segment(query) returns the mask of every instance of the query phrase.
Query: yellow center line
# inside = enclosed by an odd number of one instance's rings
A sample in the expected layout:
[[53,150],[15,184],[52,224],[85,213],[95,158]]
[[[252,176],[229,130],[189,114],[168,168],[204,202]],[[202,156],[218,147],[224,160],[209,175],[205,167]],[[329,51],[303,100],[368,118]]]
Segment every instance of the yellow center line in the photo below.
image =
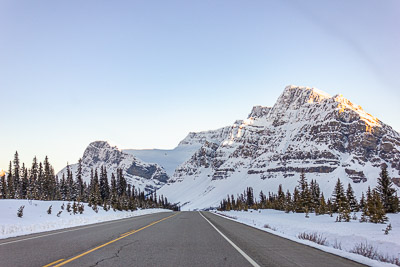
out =
[[52,266],[52,265],[64,260],[65,259],[61,259],[57,260],[53,262],[43,266],[44,267],[48,267]]
[[[54,267],[58,267],[64,265],[81,257],[99,249],[113,243],[122,239],[133,234],[145,229],[151,226],[170,218],[177,215],[178,213],[177,212],[176,214],[169,216],[157,221],[151,223],[137,230],[130,231],[126,233],[121,235],[120,237],[110,241],[106,243],[92,249],[76,256],[72,258],[60,263],[58,265],[52,266]],[[56,262],[54,262],[50,264],[54,264]],[[61,260],[57,261],[58,262]]]

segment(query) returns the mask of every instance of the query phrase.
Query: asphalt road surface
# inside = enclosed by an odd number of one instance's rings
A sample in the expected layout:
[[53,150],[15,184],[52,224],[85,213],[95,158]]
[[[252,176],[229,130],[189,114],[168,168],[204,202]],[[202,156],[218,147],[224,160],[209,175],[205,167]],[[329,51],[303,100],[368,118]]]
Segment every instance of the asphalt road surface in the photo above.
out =
[[308,266],[363,266],[351,261],[265,232],[221,217],[208,212],[179,212],[171,213],[165,212],[104,223],[6,239],[0,241],[0,267],[35,266]]

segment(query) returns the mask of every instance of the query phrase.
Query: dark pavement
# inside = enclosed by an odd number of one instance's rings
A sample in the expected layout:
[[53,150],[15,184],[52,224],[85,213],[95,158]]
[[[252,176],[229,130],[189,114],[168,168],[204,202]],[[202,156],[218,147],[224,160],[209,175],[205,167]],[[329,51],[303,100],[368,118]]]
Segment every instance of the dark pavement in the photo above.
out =
[[246,257],[253,259],[259,266],[363,266],[351,261],[259,230],[218,216],[207,212],[201,212],[215,227],[241,250],[242,254],[202,217],[199,212],[184,212],[170,213],[166,212],[86,226],[0,240],[0,266],[85,266],[253,266]]

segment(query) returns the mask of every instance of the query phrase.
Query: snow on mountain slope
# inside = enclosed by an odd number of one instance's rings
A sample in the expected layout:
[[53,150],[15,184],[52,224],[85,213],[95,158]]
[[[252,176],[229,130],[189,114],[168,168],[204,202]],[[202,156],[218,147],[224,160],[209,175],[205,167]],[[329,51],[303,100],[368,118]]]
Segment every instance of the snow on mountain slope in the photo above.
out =
[[[96,141],[89,144],[84,153],[82,159],[82,168],[83,180],[89,184],[91,170],[98,169],[102,166],[106,167],[109,181],[113,172],[115,175],[118,168],[122,169],[127,182],[142,190],[151,191],[159,188],[166,183],[169,178],[164,169],[158,165],[153,163],[145,163],[133,155],[124,152],[104,141]],[[69,165],[75,177],[78,168],[78,164]],[[66,174],[67,166],[57,174],[60,179],[63,174]]]
[[177,147],[174,149],[169,150],[159,149],[129,149],[123,150],[123,152],[134,155],[143,161],[151,163],[155,163],[163,167],[168,175],[172,176],[176,168],[181,164],[190,158],[194,153],[196,151],[202,146],[200,145],[196,145],[192,146]]
[[181,141],[177,147],[171,150],[155,149],[129,149],[123,150],[123,152],[134,155],[143,161],[151,163],[155,163],[163,167],[166,171],[169,176],[173,175],[176,168],[183,163],[189,159],[205,142],[221,143],[224,139],[229,130],[229,127],[219,129],[210,131],[205,131],[196,133],[192,132],[187,135],[187,137]]
[[207,140],[188,161],[178,167],[167,185],[160,190],[160,194],[166,195],[170,201],[180,203],[184,209],[203,208],[218,205],[220,200],[228,194],[240,193],[248,186],[252,186],[255,190],[276,191],[279,184],[292,191],[296,185],[301,171],[305,170],[307,179],[316,179],[326,196],[330,196],[338,177],[346,184],[351,181],[356,194],[360,195],[362,191],[366,191],[368,186],[375,186],[382,164],[387,164],[390,177],[397,177],[400,173],[400,135],[390,127],[366,112],[359,106],[352,103],[341,95],[331,96],[317,89],[305,87],[287,86],[273,107],[255,106],[247,119],[234,122],[232,126],[223,128],[224,139],[215,141]]

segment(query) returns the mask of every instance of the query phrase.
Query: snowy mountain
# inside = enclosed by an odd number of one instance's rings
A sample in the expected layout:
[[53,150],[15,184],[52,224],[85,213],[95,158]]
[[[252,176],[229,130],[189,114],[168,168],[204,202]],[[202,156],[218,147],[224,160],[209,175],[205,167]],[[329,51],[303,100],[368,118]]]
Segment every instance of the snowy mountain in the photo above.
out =
[[[104,141],[97,141],[89,144],[89,145],[84,152],[82,159],[82,167],[83,179],[89,184],[91,169],[98,169],[102,166],[106,167],[109,177],[112,173],[116,173],[118,168],[122,169],[127,182],[142,190],[148,190],[152,191],[159,188],[166,183],[169,178],[164,169],[156,164],[145,163],[133,155],[124,152]],[[70,166],[74,176],[76,175],[78,164],[74,164]],[[66,174],[66,167],[57,174],[60,179],[63,174]]]
[[[370,186],[375,186],[382,164],[387,164],[390,177],[400,177],[400,135],[390,127],[366,112],[359,106],[352,103],[341,95],[331,96],[315,88],[287,86],[273,107],[255,106],[246,120],[236,121],[232,126],[209,132],[208,136],[219,137],[202,140],[202,146],[184,163],[178,167],[167,185],[158,192],[167,196],[170,201],[180,203],[184,209],[203,208],[218,205],[220,200],[228,194],[241,193],[247,186],[251,186],[256,190],[277,191],[278,185],[282,184],[285,190],[294,190],[301,171],[305,171],[307,179],[316,179],[327,197],[331,195],[335,182],[339,178],[346,184],[352,181],[355,192],[359,195]],[[180,143],[198,142],[197,134],[193,133]]]
[[163,167],[166,171],[169,176],[173,175],[177,167],[186,161],[206,142],[210,142],[219,143],[222,141],[229,130],[229,127],[225,127],[217,130],[209,131],[197,132],[199,133],[192,132],[188,134],[186,138],[181,141],[176,148],[170,150],[158,149],[129,149],[123,150],[123,152],[134,155],[145,162],[155,163]]

